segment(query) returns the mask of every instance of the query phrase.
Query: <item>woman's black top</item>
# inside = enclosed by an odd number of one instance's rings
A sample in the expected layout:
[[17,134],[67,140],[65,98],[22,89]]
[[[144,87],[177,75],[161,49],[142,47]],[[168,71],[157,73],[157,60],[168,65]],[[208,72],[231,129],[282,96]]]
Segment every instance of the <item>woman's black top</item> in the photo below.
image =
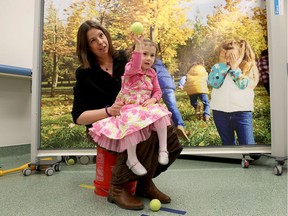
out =
[[[74,123],[83,112],[88,110],[101,109],[108,105],[111,106],[114,102],[121,88],[121,76],[124,74],[125,66],[128,61],[127,57],[124,51],[119,51],[118,56],[113,58],[113,76],[110,76],[108,73],[101,69],[100,65],[96,62],[88,69],[82,69],[80,66],[76,71],[76,81],[75,85],[73,89],[74,93],[74,98],[72,112],[71,112],[73,119]],[[87,127],[91,127],[91,125],[87,125]]]

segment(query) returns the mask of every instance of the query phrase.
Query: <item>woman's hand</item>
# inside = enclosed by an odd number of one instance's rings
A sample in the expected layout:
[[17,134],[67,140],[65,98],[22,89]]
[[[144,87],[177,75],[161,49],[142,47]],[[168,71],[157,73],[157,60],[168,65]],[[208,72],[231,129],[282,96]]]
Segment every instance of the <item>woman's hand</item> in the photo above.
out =
[[157,102],[156,98],[151,98],[147,100],[141,105],[145,107],[146,107],[151,104],[155,104]]
[[120,110],[124,104],[123,102],[119,101],[117,102],[115,102],[112,106],[107,108],[108,112],[111,116],[115,116],[120,115]]

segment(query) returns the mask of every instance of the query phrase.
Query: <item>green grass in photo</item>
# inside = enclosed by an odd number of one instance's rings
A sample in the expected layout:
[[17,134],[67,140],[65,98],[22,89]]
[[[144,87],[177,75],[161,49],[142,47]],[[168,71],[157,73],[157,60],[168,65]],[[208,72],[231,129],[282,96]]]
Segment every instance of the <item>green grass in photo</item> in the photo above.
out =
[[[66,86],[57,88],[55,97],[51,98],[49,92],[49,88],[42,88],[41,121],[41,148],[47,149],[68,148],[95,148],[95,144],[87,139],[85,126],[81,126],[73,124],[71,113],[73,101],[73,91],[71,86],[69,87]],[[209,123],[198,119],[197,120],[194,109],[190,104],[189,98],[185,91],[181,90],[176,91],[177,104],[185,123],[185,129],[191,141],[180,140],[183,145],[188,147],[199,146],[217,146],[222,145],[220,138],[213,121],[212,111]],[[270,107],[270,98],[266,91],[262,86],[255,87],[255,94],[253,118],[254,134],[256,142],[260,144],[271,144],[271,138]]]

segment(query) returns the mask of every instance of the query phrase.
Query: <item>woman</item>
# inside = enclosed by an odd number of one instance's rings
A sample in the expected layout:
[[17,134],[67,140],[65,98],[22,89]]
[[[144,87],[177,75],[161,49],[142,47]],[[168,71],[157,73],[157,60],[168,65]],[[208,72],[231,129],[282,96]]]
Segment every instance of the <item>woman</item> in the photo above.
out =
[[[74,87],[74,99],[72,113],[73,120],[76,124],[85,125],[89,129],[92,123],[110,116],[115,116],[120,114],[120,110],[123,105],[121,102],[115,102],[116,97],[121,87],[121,77],[124,73],[125,66],[128,61],[125,52],[114,50],[109,32],[95,21],[87,20],[79,27],[77,37],[77,54],[81,65],[76,71],[76,83]],[[144,203],[127,192],[125,188],[128,182],[137,180],[136,195],[147,197],[150,199],[158,198],[162,203],[167,203],[171,202],[171,198],[167,195],[161,192],[154,184],[152,179],[168,168],[176,159],[182,150],[182,147],[177,137],[176,132],[174,127],[168,127],[167,144],[168,142],[169,162],[167,165],[159,165],[158,160],[158,140],[157,135],[154,131],[148,140],[138,144],[137,149],[138,159],[147,170],[147,174],[141,177],[136,175],[126,166],[127,156],[127,152],[118,153],[116,164],[112,172],[112,177],[107,201],[116,203],[120,207],[126,209],[140,210],[144,208]]]

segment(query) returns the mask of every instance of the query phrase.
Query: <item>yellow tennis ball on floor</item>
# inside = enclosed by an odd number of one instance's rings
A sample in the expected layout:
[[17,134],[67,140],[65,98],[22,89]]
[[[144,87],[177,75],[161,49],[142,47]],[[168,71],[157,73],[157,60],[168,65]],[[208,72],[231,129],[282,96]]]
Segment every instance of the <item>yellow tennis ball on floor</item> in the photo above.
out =
[[161,202],[157,199],[152,199],[150,202],[150,209],[153,211],[159,211],[161,207]]
[[75,160],[72,158],[71,158],[66,162],[70,165],[74,165],[75,164]]
[[132,33],[137,34],[142,34],[144,30],[144,28],[142,24],[143,23],[138,22],[134,22],[131,26],[130,29]]

